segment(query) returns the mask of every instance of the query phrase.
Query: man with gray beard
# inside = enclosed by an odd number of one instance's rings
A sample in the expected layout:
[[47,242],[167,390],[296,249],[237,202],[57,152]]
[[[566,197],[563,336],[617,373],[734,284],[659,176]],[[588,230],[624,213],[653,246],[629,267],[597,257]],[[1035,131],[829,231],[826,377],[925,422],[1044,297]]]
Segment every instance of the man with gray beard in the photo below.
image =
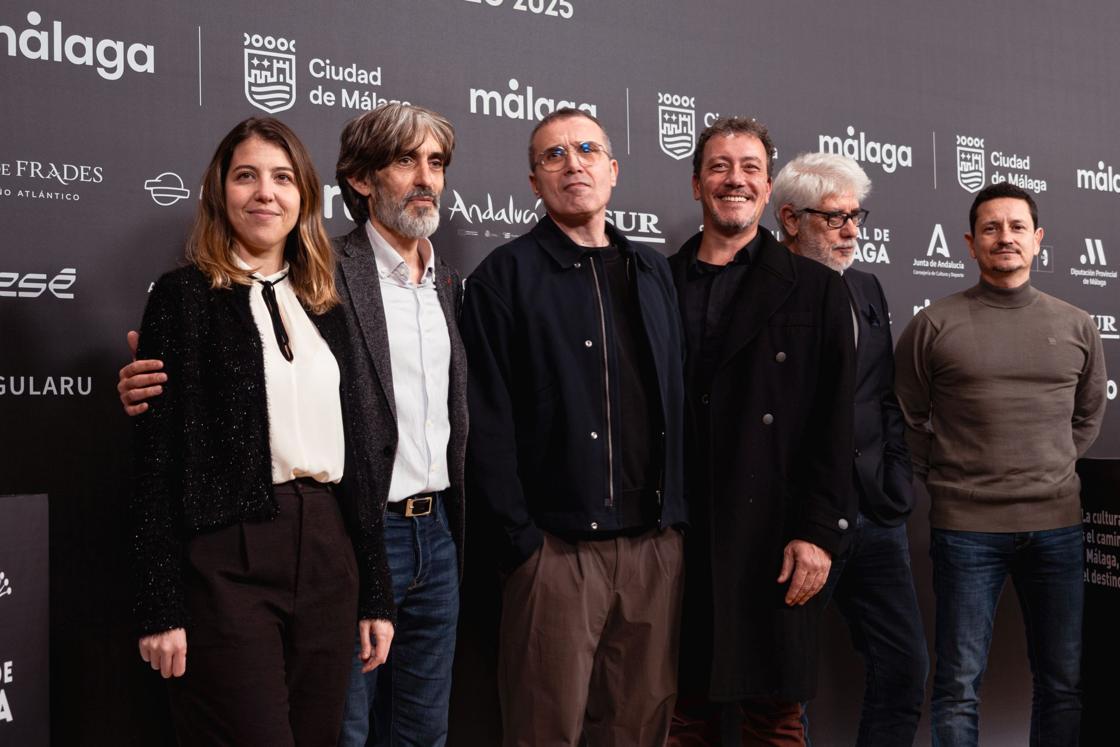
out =
[[[334,241],[338,261],[336,283],[355,348],[344,379],[357,390],[360,422],[380,446],[358,459],[347,459],[346,474],[358,471],[375,490],[358,505],[382,536],[370,542],[371,564],[379,569],[374,584],[392,595],[391,608],[372,610],[358,605],[361,618],[376,620],[357,640],[340,745],[443,745],[447,739],[448,710],[458,615],[463,526],[463,490],[467,424],[466,359],[456,324],[463,290],[459,274],[437,258],[428,237],[439,227],[439,199],[454,146],[454,131],[448,119],[423,107],[388,103],[349,122],[342,132],[336,178],[356,229]],[[159,361],[140,360],[122,368],[118,388],[127,413],[136,415],[148,407],[142,400],[159,395],[166,380]],[[129,339],[135,352],[135,332]]]
[[374,671],[358,641],[340,744],[355,747],[366,744],[371,727],[374,745],[441,745],[445,742],[458,610],[463,523],[463,477],[466,431],[466,362],[456,323],[462,294],[459,274],[437,259],[429,237],[439,225],[439,199],[454,145],[454,131],[446,118],[420,107],[388,103],[349,122],[342,132],[336,178],[357,229],[337,240],[339,292],[353,331],[360,332],[374,365],[368,379],[365,419],[380,424],[387,443],[368,460],[379,489],[369,509],[383,512],[387,572],[383,581],[392,585],[396,619],[382,621],[382,630],[393,643],[385,666]]
[[856,344],[856,373],[852,480],[860,505],[848,549],[834,559],[822,597],[833,598],[849,626],[853,644],[866,662],[865,692],[857,740],[857,745],[912,745],[919,720],[928,668],[928,655],[911,571],[906,521],[913,506],[912,470],[902,414],[894,393],[894,358],[889,314],[882,288],[873,274],[851,269],[860,229],[869,213],[860,207],[872,184],[856,161],[841,155],[811,152],[791,160],[779,173],[773,182],[772,203],[787,246],[794,252],[841,272],[850,297]]

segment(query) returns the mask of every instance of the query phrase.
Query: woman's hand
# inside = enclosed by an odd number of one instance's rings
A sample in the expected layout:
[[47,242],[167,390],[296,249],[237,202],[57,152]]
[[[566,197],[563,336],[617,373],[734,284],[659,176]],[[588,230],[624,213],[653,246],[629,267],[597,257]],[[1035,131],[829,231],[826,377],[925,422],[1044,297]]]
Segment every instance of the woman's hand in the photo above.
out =
[[186,670],[187,643],[185,629],[181,628],[176,628],[165,632],[151,635],[139,639],[139,649],[141,658],[150,664],[153,669],[159,671],[163,678],[178,677],[183,676]]
[[362,672],[367,673],[384,663],[387,659],[394,634],[394,627],[392,623],[386,620],[376,619],[365,619],[358,622],[359,639],[361,644],[360,658],[363,662]]

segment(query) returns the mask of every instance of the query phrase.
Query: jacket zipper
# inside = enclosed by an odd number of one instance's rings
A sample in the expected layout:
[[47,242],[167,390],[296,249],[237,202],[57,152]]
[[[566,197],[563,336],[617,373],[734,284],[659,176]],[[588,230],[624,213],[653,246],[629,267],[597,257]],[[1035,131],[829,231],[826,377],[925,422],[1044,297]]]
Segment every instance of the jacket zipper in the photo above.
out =
[[606,420],[607,458],[608,463],[606,508],[612,508],[614,503],[613,484],[613,452],[611,414],[609,387],[609,373],[605,315],[598,275],[593,257],[590,264],[592,270],[600,319],[600,326],[602,345],[604,397]]

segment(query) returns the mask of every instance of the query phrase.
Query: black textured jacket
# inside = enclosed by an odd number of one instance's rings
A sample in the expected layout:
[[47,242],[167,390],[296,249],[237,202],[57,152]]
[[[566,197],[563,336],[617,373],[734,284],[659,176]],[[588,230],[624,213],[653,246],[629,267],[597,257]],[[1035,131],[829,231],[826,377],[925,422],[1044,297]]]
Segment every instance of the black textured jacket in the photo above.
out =
[[[192,266],[175,270],[161,277],[149,296],[140,337],[139,357],[162,359],[168,378],[162,395],[149,401],[149,410],[133,419],[136,463],[131,509],[134,524],[131,548],[137,587],[135,611],[139,634],[146,635],[189,625],[181,574],[185,545],[195,535],[240,523],[272,520],[278,513],[272,487],[268,416],[261,338],[249,306],[249,286],[237,285],[227,290],[213,290],[202,273]],[[354,544],[360,572],[359,616],[365,618],[393,619],[380,515],[358,509],[364,502],[365,486],[346,477],[338,495]],[[338,360],[342,374],[341,397],[345,431],[347,475],[366,449],[362,426],[353,420],[355,388],[346,378],[351,346],[339,308],[320,316],[309,314]]]
[[[471,416],[467,474],[472,495],[486,504],[498,518],[508,540],[504,565],[513,566],[527,559],[544,540],[541,531],[585,535],[621,529],[613,500],[620,482],[621,466],[617,450],[623,424],[610,414],[618,408],[619,389],[628,383],[618,381],[609,294],[600,293],[594,275],[604,269],[592,250],[578,247],[547,216],[525,235],[493,251],[468,278],[461,325],[471,373],[467,387]],[[638,302],[654,364],[665,432],[654,434],[662,446],[663,479],[660,494],[659,527],[686,522],[683,480],[683,338],[674,287],[667,263],[659,253],[631,243],[608,224],[607,231],[612,243],[634,261]]]

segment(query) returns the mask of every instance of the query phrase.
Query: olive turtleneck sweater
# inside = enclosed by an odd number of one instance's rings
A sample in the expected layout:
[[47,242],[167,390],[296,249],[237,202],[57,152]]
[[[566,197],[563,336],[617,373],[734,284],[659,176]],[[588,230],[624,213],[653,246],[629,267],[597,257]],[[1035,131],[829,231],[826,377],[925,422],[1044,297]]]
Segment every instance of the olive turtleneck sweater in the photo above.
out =
[[925,479],[931,498],[930,525],[942,529],[993,532],[1037,531],[1077,525],[1081,520],[1076,459],[1084,454],[1099,433],[1106,400],[1106,378],[1101,338],[1086,312],[1033,288],[1029,282],[1008,290],[981,283],[937,302],[917,314],[900,337],[896,352],[896,392],[906,420],[916,473]]

